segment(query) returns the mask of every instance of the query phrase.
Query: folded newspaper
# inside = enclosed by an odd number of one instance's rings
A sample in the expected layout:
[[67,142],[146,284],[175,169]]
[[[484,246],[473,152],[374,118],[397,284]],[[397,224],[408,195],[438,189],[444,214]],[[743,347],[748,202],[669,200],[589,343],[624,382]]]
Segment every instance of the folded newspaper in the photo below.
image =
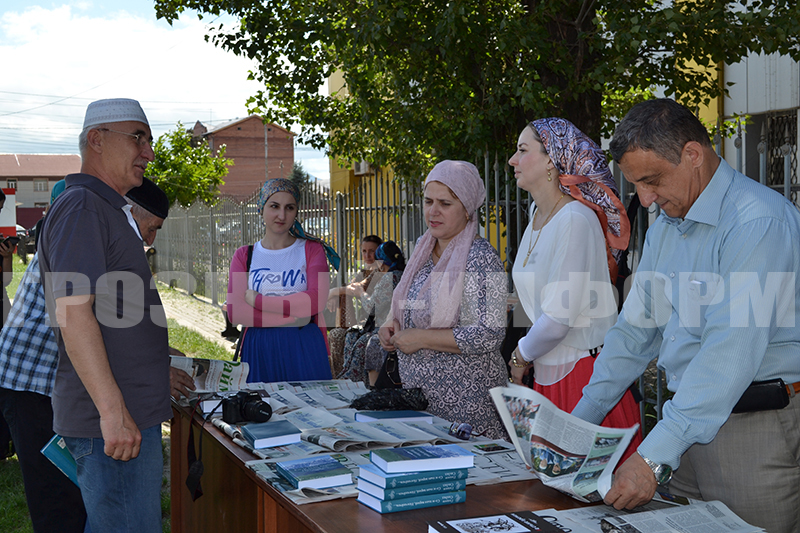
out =
[[653,533],[657,532],[672,533],[704,533],[709,532],[746,533],[761,533],[763,529],[749,524],[740,518],[721,502],[717,501],[702,502],[698,501],[689,505],[632,514],[602,518],[601,523],[602,533]]
[[249,372],[249,364],[239,361],[235,362],[231,361],[188,357],[184,356],[170,356],[170,365],[184,371],[192,377],[196,388],[194,392],[198,394],[212,392],[236,391],[246,387],[246,379]]
[[628,429],[607,428],[589,423],[559,409],[544,396],[526,387],[513,385],[493,388],[490,392],[513,444],[524,463],[535,473],[545,485],[561,491],[580,501],[587,502],[601,501],[611,486],[613,471],[638,428],[638,424]]

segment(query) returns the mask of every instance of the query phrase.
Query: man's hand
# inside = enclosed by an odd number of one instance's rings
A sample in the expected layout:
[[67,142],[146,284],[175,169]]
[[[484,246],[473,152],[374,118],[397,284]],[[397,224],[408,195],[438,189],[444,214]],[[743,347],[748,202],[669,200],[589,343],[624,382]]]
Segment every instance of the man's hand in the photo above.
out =
[[614,476],[614,480],[610,489],[604,499],[604,503],[610,505],[619,510],[624,509],[631,509],[649,502],[653,497],[657,488],[657,484],[654,473],[638,453],[634,453],[619,467]]
[[141,434],[139,430],[128,411],[123,404],[121,416],[105,417],[101,416],[100,423],[101,430],[104,441],[104,453],[108,456],[115,460],[126,461],[137,457],[139,453],[142,439]]
[[188,398],[189,392],[195,390],[195,385],[190,375],[184,371],[174,367],[170,367],[170,394],[175,400],[179,400],[182,395]]

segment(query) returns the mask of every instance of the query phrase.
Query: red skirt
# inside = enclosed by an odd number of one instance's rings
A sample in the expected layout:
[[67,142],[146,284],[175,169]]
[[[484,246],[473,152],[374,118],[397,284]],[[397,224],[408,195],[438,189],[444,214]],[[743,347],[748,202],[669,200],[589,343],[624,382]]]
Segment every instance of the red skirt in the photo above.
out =
[[[592,374],[595,358],[590,356],[579,360],[572,371],[561,380],[554,384],[545,386],[534,382],[534,390],[544,395],[558,407],[565,412],[571,412],[582,397],[582,390],[589,382]],[[628,428],[636,424],[640,424],[640,430],[636,432],[627,450],[618,464],[620,465],[637,450],[638,446],[642,441],[641,430],[641,420],[639,406],[628,389],[619,402],[607,415],[601,424],[602,426],[616,428]]]

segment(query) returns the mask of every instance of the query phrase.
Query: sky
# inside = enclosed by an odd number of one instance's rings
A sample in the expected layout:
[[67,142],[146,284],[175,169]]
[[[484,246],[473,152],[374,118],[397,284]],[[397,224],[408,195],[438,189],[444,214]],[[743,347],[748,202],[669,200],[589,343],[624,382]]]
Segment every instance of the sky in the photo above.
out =
[[[210,129],[248,115],[245,101],[259,89],[258,83],[246,79],[254,64],[203,40],[208,23],[234,22],[230,19],[199,20],[195,12],[185,12],[172,26],[156,18],[153,0],[39,1],[4,0],[0,5],[0,153],[21,153],[78,154],[77,141],[86,107],[93,100],[122,97],[138,99],[148,117],[154,138],[174,128],[179,121],[188,128],[199,120]],[[328,161],[323,152],[299,144],[295,145],[295,160],[322,183],[329,183]]]

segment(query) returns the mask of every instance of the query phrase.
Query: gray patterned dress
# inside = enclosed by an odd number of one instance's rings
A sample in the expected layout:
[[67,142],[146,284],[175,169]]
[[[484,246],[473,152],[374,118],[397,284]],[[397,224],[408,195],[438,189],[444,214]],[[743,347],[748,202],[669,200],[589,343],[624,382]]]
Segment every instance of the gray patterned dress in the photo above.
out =
[[[465,281],[459,321],[453,330],[456,342],[462,354],[455,354],[424,349],[410,355],[398,350],[399,371],[404,388],[422,388],[429,402],[428,412],[453,422],[469,422],[476,432],[485,432],[485,436],[492,438],[508,438],[488,392],[493,387],[508,384],[508,373],[500,352],[505,333],[506,277],[497,252],[487,240],[477,237],[473,242],[467,260]],[[433,262],[429,259],[416,274],[409,287],[408,300],[417,299],[420,290],[433,269]],[[403,312],[403,329],[415,328],[410,309]]]

